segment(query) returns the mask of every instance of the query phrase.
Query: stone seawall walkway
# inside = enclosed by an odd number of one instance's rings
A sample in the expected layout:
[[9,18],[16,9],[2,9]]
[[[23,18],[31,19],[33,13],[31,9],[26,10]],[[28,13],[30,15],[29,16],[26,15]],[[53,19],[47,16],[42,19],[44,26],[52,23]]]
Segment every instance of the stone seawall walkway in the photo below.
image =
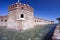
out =
[[52,40],[60,40],[60,25],[59,23],[56,27],[56,28],[53,35]]

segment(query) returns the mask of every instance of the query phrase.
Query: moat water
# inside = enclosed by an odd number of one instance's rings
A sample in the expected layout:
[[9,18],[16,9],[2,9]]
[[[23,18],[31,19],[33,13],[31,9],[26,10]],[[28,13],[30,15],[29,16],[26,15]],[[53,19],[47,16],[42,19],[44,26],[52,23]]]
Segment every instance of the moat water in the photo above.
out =
[[52,26],[50,30],[46,35],[43,40],[52,40],[52,37],[54,32],[57,25],[56,23],[54,26]]

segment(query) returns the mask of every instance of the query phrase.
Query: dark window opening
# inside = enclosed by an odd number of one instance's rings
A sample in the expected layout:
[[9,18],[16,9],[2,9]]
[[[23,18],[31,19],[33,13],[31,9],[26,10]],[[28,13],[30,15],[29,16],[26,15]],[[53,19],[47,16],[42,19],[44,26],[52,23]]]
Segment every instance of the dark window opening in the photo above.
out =
[[36,23],[36,20],[35,21]]
[[7,20],[4,21],[7,22]]
[[1,21],[3,21],[2,19]]
[[24,18],[24,16],[25,15],[21,14],[21,18]]
[[37,21],[38,23],[38,20]]
[[24,9],[22,6],[21,9]]

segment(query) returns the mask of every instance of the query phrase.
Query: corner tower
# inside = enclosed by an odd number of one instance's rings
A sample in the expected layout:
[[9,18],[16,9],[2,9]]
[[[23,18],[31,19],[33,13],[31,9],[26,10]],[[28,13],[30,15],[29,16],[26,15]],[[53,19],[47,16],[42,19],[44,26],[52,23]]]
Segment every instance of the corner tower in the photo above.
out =
[[34,11],[32,7],[27,4],[17,3],[13,4],[8,7],[8,23],[7,28],[15,29],[20,30],[25,30],[29,28],[34,27]]

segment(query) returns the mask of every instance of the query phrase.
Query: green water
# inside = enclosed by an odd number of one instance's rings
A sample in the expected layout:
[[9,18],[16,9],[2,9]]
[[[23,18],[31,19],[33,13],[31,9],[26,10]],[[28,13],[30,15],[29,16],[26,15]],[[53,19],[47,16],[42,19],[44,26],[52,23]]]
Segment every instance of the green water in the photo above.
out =
[[0,28],[0,40],[43,40],[44,36],[46,36],[46,34],[50,31],[51,27],[52,26],[54,25],[38,25],[33,28],[25,31],[24,32],[14,31],[7,30]]

